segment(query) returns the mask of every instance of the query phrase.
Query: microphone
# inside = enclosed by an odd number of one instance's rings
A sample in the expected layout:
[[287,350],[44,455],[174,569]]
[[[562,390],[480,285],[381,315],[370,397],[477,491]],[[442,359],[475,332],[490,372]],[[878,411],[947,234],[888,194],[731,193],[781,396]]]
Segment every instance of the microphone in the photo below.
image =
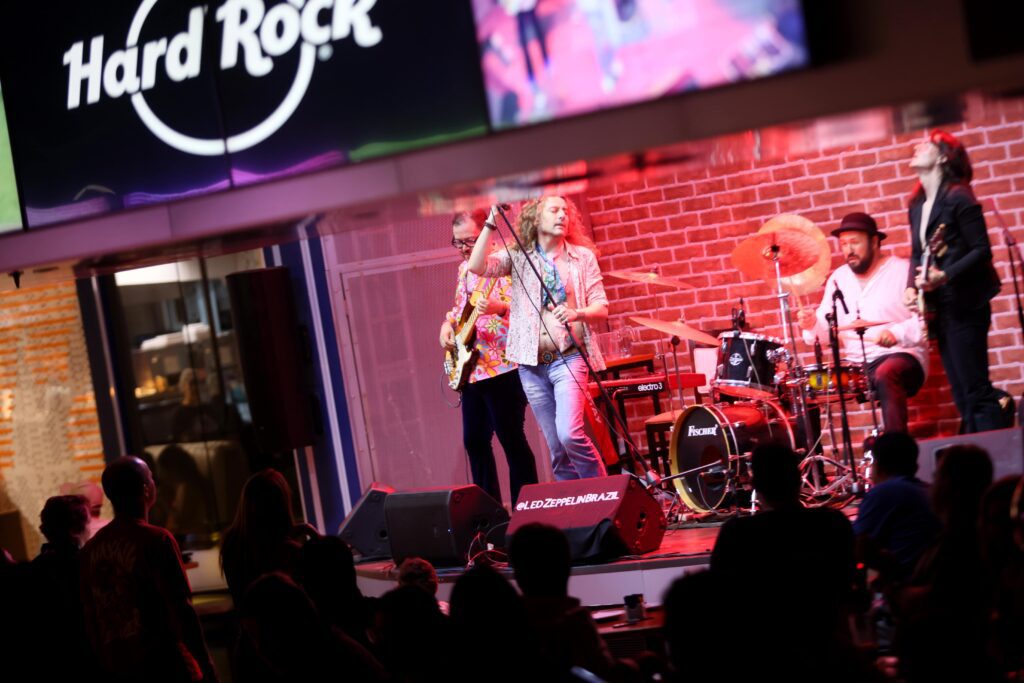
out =
[[833,297],[833,301],[838,300],[842,305],[845,314],[849,316],[849,310],[847,305],[843,294],[840,288],[836,285],[834,289]]
[[512,209],[512,205],[509,203],[499,203],[495,205],[495,207],[502,211],[508,211]]
[[814,348],[815,363],[820,369],[823,365],[823,356],[822,347],[818,338],[819,337],[815,337]]

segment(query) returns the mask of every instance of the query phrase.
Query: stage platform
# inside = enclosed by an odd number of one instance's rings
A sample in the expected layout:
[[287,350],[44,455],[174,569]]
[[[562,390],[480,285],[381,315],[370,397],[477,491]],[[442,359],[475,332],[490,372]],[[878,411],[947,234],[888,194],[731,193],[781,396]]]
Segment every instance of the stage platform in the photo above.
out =
[[[625,595],[642,593],[648,605],[660,605],[664,593],[674,580],[686,573],[706,569],[721,524],[709,524],[668,530],[658,550],[644,555],[623,557],[606,563],[573,566],[568,592],[587,606],[604,606],[621,604]],[[369,596],[380,596],[397,585],[397,573],[392,562],[388,560],[357,564],[357,582],[363,594]],[[439,584],[438,599],[448,600],[454,583],[463,572],[463,568],[438,568]],[[513,582],[511,568],[501,570]]]

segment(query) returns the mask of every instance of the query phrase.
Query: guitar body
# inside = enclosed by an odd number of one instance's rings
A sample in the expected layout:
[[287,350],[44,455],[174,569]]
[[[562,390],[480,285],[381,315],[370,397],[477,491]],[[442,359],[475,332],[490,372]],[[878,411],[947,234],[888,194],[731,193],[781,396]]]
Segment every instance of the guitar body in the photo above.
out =
[[[921,272],[927,276],[928,271],[934,264],[936,260],[944,255],[947,248],[944,241],[945,223],[939,225],[928,240],[922,259]],[[935,319],[935,310],[924,289],[918,289],[918,310],[921,321],[922,341],[927,341]]]
[[478,316],[476,305],[481,296],[488,297],[495,284],[496,280],[492,279],[482,292],[473,292],[463,310],[455,331],[455,348],[446,351],[444,366],[448,379],[448,386],[455,391],[461,391],[469,381],[480,354],[475,345],[476,339],[476,323]]
[[448,383],[450,388],[455,391],[461,391],[468,382],[479,357],[479,350],[475,347],[476,335],[475,323],[476,317],[473,313],[473,305],[467,304],[468,311],[464,311],[459,328],[455,335],[455,348],[446,352],[445,368],[448,376]]

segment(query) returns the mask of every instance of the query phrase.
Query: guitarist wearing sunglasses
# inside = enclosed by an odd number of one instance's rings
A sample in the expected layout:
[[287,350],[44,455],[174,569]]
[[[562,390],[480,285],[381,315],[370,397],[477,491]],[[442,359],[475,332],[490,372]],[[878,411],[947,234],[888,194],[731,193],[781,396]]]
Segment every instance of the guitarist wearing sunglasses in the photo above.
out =
[[508,326],[510,277],[484,278],[468,272],[467,262],[479,237],[487,213],[459,213],[453,219],[451,245],[459,251],[463,259],[459,268],[454,307],[448,312],[440,330],[440,344],[449,357],[446,366],[452,388],[460,390],[463,428],[463,441],[469,460],[473,482],[496,500],[502,500],[492,443],[493,435],[497,436],[505,454],[509,470],[511,502],[515,504],[522,486],[538,482],[535,459],[523,429],[527,402],[515,364],[506,357]]
[[911,197],[909,211],[912,251],[905,298],[907,305],[921,308],[917,300],[921,294],[925,310],[919,312],[928,321],[928,334],[937,340],[940,356],[951,386],[954,401],[961,416],[961,433],[972,433],[1011,426],[1013,417],[1012,397],[992,386],[989,376],[987,339],[991,321],[991,300],[999,291],[1000,283],[992,262],[992,253],[982,209],[970,187],[973,171],[965,148],[955,136],[935,129],[926,139],[915,146],[910,166],[918,175],[919,182]]

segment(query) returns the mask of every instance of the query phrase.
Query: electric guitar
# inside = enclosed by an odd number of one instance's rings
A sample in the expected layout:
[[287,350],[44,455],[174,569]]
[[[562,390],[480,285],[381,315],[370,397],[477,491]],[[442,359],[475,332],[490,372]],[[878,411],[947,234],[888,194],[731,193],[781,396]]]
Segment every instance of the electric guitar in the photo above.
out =
[[444,367],[448,380],[448,385],[452,390],[461,391],[469,380],[479,357],[479,350],[475,347],[476,333],[476,322],[479,316],[476,306],[481,297],[488,298],[496,282],[496,278],[490,278],[483,291],[474,291],[467,302],[460,316],[455,332],[455,348],[447,350],[444,362]]
[[[947,225],[943,223],[938,225],[935,231],[927,241],[922,258],[921,273],[927,278],[928,271],[934,264],[935,260],[944,256],[947,250],[947,246],[944,240],[944,233]],[[921,325],[922,341],[927,341],[929,336],[929,327],[934,319],[934,309],[929,303],[926,297],[926,293],[923,288],[918,288],[918,299],[917,306]]]

